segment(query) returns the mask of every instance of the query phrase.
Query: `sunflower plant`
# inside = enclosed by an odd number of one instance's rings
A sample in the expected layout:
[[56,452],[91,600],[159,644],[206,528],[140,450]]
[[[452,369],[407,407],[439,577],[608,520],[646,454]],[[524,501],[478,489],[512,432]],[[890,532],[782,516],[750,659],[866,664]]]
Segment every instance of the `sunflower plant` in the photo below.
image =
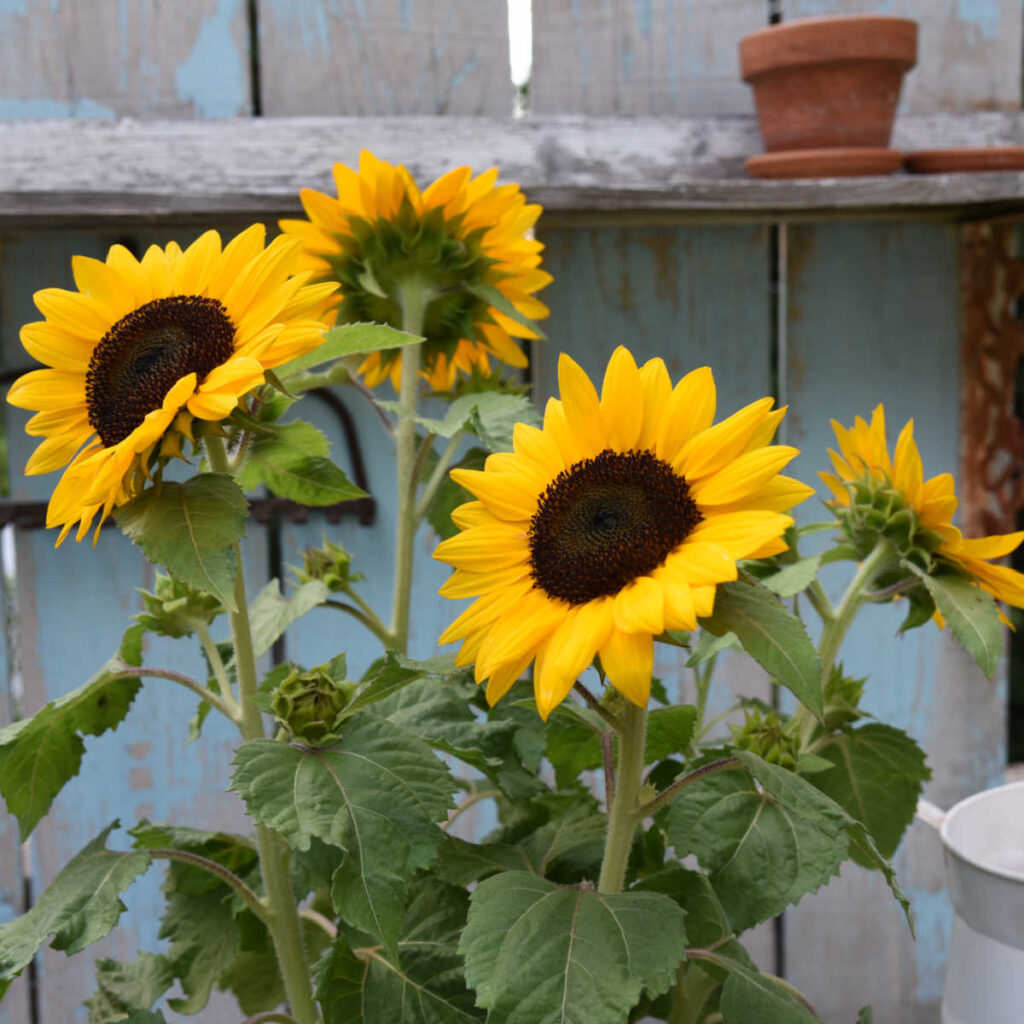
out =
[[[26,471],[59,474],[46,516],[60,543],[82,540],[112,518],[158,568],[114,657],[76,690],[0,732],[0,792],[27,837],[82,762],[85,738],[120,726],[145,678],[176,682],[196,696],[195,732],[214,713],[238,728],[231,787],[243,799],[254,833],[236,835],[208,822],[137,822],[114,849],[109,825],[59,873],[26,916],[0,926],[0,995],[46,942],[73,954],[110,932],[124,909],[119,896],[156,861],[166,863],[160,949],[96,963],[97,989],[86,1001],[89,1024],[202,1014],[215,987],[231,991],[248,1020],[308,1024],[445,1024],[811,1022],[818,1019],[807,997],[753,963],[741,935],[827,883],[848,859],[882,874],[910,917],[890,864],[929,771],[914,739],[861,710],[866,681],[845,673],[840,648],[859,607],[896,601],[907,611],[901,628],[948,627],[991,675],[1002,643],[1001,603],[1024,606],[1024,577],[996,563],[1024,534],[966,540],[952,522],[957,502],[949,475],[926,480],[910,423],[889,451],[883,411],[836,430],[824,523],[797,525],[793,510],[815,492],[783,472],[798,451],[773,440],[786,412],[765,396],[720,417],[713,371],[697,367],[674,382],[661,358],[638,364],[626,346],[613,352],[599,389],[568,354],[559,358],[559,394],[538,414],[514,377],[548,310],[536,296],[550,281],[530,230],[541,210],[495,173],[455,169],[421,190],[407,170],[364,153],[358,168],[334,167],[337,197],[304,189],[305,219],[286,220],[271,243],[258,225],[226,243],[212,231],[192,243],[73,261],[75,290],[45,289],[34,297],[43,319],[22,328],[25,350],[43,365],[15,382],[8,401],[33,413],[26,429],[41,440]],[[372,405],[395,447],[396,565],[390,609],[374,608],[363,585],[376,559],[328,538],[282,581],[253,590],[241,567],[249,492],[258,488],[314,506],[362,495],[330,459],[325,437],[295,415],[311,388],[345,385]],[[437,536],[435,558],[454,569],[440,594],[462,604],[438,642],[455,652],[408,651],[415,537],[429,527]],[[320,605],[338,610],[338,654],[325,664],[272,663],[267,653],[297,619]],[[204,680],[145,663],[149,634],[197,645],[209,670]],[[344,651],[352,629],[372,633],[381,654],[364,673],[351,673]],[[750,687],[735,700],[715,692],[715,666],[748,659]],[[831,564],[848,566],[846,591],[834,602],[819,575]],[[492,831],[469,836],[463,813],[488,807]]]

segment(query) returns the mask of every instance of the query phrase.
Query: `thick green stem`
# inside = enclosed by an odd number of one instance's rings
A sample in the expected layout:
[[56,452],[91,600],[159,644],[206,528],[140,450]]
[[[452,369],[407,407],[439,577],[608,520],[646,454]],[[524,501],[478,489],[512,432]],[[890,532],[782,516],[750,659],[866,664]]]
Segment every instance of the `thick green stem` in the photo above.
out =
[[171,860],[201,869],[223,881],[237,893],[257,917],[265,923],[268,922],[267,908],[256,894],[239,878],[226,868],[214,861],[191,852],[167,848],[153,848],[146,850],[152,858]]
[[[414,476],[416,460],[416,417],[421,356],[421,345],[411,345],[403,348],[399,402],[399,420],[396,431],[398,517],[396,529],[395,569],[391,631],[394,649],[403,654],[407,653],[416,525],[416,481]],[[399,296],[403,314],[402,330],[410,334],[421,335],[426,306],[430,294],[419,282],[411,281],[401,286]]]
[[699,1024],[702,1018],[709,997],[719,983],[696,965],[683,963],[677,971],[677,980],[672,992],[671,1008],[667,1024]]
[[416,507],[416,519],[418,523],[427,513],[448,470],[457,452],[464,435],[462,431],[457,431],[449,440],[424,488],[422,495]]
[[[290,850],[282,837],[268,828],[257,827],[257,842],[267,904],[268,925],[272,935],[290,1010],[298,1024],[318,1024],[320,1017],[314,1000],[303,942],[297,905],[291,888],[289,868]],[[236,609],[230,615],[241,710],[241,731],[245,740],[262,739],[265,735],[261,713],[251,701],[259,691],[240,545],[234,547],[237,566],[234,589]],[[218,437],[208,437],[205,444],[213,472],[228,472],[229,466],[223,440]]]
[[623,889],[629,855],[635,830],[641,818],[637,813],[642,782],[645,749],[647,710],[627,702],[618,737],[619,744],[617,777],[615,783],[615,792],[608,818],[608,825],[603,862],[597,889],[603,893],[617,893]]

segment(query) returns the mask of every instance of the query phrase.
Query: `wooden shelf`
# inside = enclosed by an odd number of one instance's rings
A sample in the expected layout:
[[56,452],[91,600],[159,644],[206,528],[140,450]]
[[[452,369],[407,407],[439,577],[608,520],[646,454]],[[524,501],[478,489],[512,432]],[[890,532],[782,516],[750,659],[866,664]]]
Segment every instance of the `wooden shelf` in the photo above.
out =
[[[481,170],[497,164],[505,180],[516,181],[555,218],[561,214],[629,217],[650,214],[692,217],[800,219],[834,216],[938,216],[960,219],[1024,212],[1024,173],[913,175],[901,173],[885,177],[768,181],[749,178],[743,159],[762,150],[755,122],[748,118],[708,119],[536,117],[515,120],[488,118],[257,118],[220,121],[0,121],[0,225],[62,226],[115,219],[268,218],[299,212],[297,190],[305,185],[333,193],[330,170],[334,161],[356,162],[363,146],[385,159],[405,163],[419,180],[426,181],[463,162]],[[1024,144],[1024,113],[985,113],[904,118],[897,123],[892,145],[906,151],[964,146]]]

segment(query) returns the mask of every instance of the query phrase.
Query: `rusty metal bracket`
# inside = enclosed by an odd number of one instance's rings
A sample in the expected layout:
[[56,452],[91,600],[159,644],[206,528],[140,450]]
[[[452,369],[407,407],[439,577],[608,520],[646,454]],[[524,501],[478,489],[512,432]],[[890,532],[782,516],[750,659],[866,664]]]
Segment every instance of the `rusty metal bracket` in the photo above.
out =
[[1009,219],[966,224],[961,229],[962,305],[962,379],[963,383],[960,490],[964,532],[968,537],[1016,531],[1018,514],[1024,507],[1024,410],[1021,406],[1024,388],[1024,260],[1021,241],[1024,220]]

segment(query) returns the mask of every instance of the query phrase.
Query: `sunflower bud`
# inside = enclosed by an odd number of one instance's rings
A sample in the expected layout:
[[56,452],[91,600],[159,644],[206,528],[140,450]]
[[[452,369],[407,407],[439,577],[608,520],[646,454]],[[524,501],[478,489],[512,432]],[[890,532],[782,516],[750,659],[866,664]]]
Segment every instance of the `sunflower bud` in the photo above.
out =
[[824,689],[824,699],[825,711],[824,718],[825,730],[829,732],[864,717],[864,713],[859,710],[859,706],[866,680],[844,676],[841,664],[833,669]]
[[139,589],[146,611],[136,616],[136,620],[149,631],[160,635],[178,638],[193,634],[197,625],[207,625],[225,610],[219,599],[169,576],[156,572],[153,593]]
[[307,671],[294,670],[272,693],[272,707],[275,718],[295,739],[313,746],[325,746],[337,741],[341,735],[334,731],[338,716],[346,708],[356,685],[349,682],[336,682],[326,671],[326,665]]
[[799,737],[796,732],[773,711],[763,715],[757,708],[746,710],[745,720],[743,726],[731,726],[735,746],[758,755],[766,761],[791,770],[795,769],[800,747]]
[[363,578],[361,574],[350,572],[350,556],[346,549],[325,539],[320,548],[308,547],[303,553],[303,565],[301,569],[292,569],[298,583],[302,584],[317,580],[323,581],[331,592],[345,591],[351,583],[359,582]]

